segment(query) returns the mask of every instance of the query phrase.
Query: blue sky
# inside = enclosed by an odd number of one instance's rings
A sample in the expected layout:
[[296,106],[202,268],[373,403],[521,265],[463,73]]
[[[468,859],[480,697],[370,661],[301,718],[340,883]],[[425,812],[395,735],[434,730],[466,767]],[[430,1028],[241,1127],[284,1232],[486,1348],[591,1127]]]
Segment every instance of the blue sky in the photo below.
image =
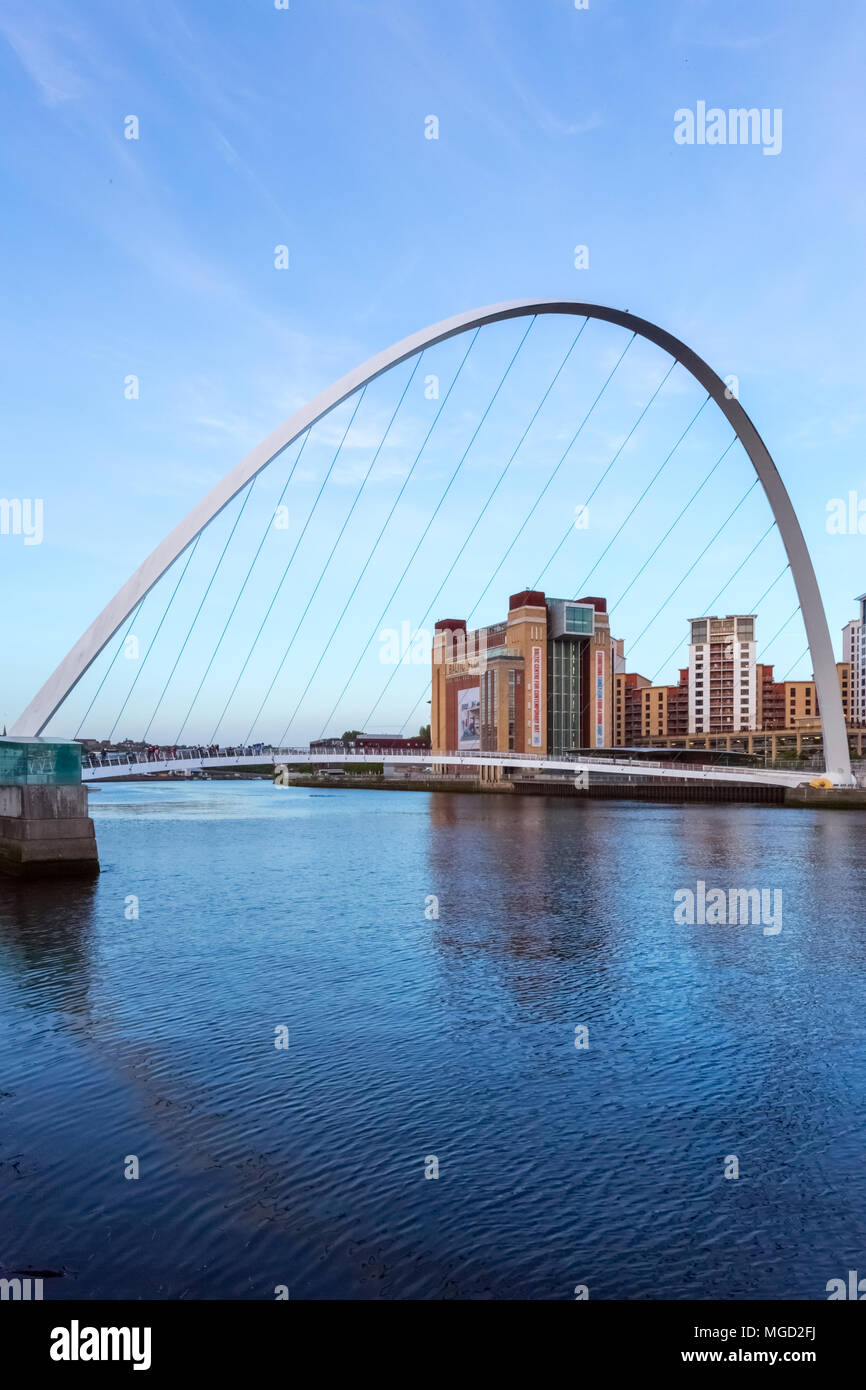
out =
[[[765,438],[790,489],[815,561],[835,642],[866,582],[863,536],[827,533],[827,502],[865,489],[862,325],[864,229],[863,13],[848,3],[595,0],[579,11],[570,0],[294,0],[285,12],[268,0],[80,0],[6,1],[0,14],[4,302],[1,495],[44,500],[43,543],[0,535],[2,578],[0,720],[10,723],[110,596],[203,493],[286,416],[332,380],[399,337],[461,310],[509,298],[550,295],[613,304],[662,324],[739,382],[740,398]],[[431,447],[290,732],[294,739],[317,735],[526,326],[506,324],[479,341]],[[284,667],[256,733],[277,738],[294,707],[436,409],[417,387],[429,370],[448,384],[468,343],[460,339],[435,352],[419,373]],[[467,613],[628,338],[591,322],[564,368],[543,415],[430,617]],[[382,627],[419,622],[454,554],[580,326],[555,320],[535,325],[500,401]],[[411,370],[402,368],[370,389],[219,736],[244,737]],[[628,355],[611,392],[474,617],[500,619],[508,593],[532,581],[669,363],[640,343]],[[349,419],[344,409],[314,433],[292,483],[289,531],[268,540],[184,735],[208,738]],[[550,592],[571,595],[703,398],[677,372],[599,498],[587,533],[570,540],[544,582]],[[174,738],[292,462],[289,455],[261,477],[150,732]],[[731,436],[707,410],[655,489],[588,586],[614,603]],[[752,479],[737,448],[614,615],[627,649]],[[772,520],[758,489],[635,651],[629,667],[652,676]],[[115,736],[143,732],[237,513],[230,507],[203,538]],[[679,146],[673,139],[675,110],[707,105],[782,109],[784,142],[777,157],[752,146]],[[781,572],[785,558],[774,532],[725,594],[720,610],[747,610]],[[376,637],[328,732],[362,724],[387,677]],[[369,727],[399,727],[424,695],[425,670],[409,664],[400,668]],[[131,685],[132,665],[117,660],[81,734],[105,734]],[[790,576],[782,576],[759,611],[759,652],[797,607]],[[765,654],[779,673],[810,674],[799,616]],[[73,734],[117,646],[85,678],[51,728]],[[170,572],[139,617],[146,651],[180,570]],[[290,269],[274,269],[274,246],[289,246]],[[123,138],[127,115],[139,117],[140,139]],[[124,399],[124,379],[139,377],[140,399]],[[589,247],[589,269],[574,268],[577,244]],[[424,139],[427,116],[439,118],[439,140]],[[674,680],[684,645],[658,676]]]

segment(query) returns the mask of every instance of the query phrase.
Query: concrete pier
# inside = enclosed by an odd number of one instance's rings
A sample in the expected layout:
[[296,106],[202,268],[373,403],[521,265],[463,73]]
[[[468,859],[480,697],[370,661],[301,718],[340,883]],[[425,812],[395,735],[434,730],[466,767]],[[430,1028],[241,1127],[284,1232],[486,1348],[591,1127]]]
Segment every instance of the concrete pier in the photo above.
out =
[[19,740],[0,738],[0,872],[27,878],[97,874],[100,866],[93,823],[88,813],[87,789],[81,782],[80,745],[71,742],[47,740]]
[[77,874],[95,875],[99,872],[98,854],[93,822],[88,814],[87,791],[84,786],[8,786],[0,786],[0,871],[26,877]]

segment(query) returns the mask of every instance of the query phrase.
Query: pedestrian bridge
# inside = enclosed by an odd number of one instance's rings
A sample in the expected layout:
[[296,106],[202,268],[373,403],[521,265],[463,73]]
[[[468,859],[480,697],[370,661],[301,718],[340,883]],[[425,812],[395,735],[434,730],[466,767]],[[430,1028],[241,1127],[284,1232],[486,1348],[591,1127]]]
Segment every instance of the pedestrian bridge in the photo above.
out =
[[[680,610],[710,615],[775,529],[786,561],[762,596],[739,611],[754,616],[783,579],[793,583],[792,610],[753,666],[800,615],[807,645],[790,669],[810,657],[827,779],[845,787],[854,783],[834,650],[814,569],[793,504],[768,449],[733,389],[696,352],[664,329],[627,311],[576,301],[535,298],[465,311],[395,343],[320,392],[243,458],[175,525],[105,606],[37,692],[10,731],[15,739],[35,739],[59,716],[75,740],[85,731],[134,733],[144,747],[173,748],[170,768],[154,762],[147,772],[188,771],[261,762],[257,730],[273,728],[276,708],[287,721],[275,744],[286,745],[309,727],[310,708],[327,709],[320,738],[340,727],[417,727],[431,687],[428,658],[412,682],[414,653],[390,642],[399,629],[420,636],[459,592],[471,603],[466,622],[492,600],[491,589],[531,564],[535,588],[568,583],[574,602],[594,576],[619,584],[634,559],[639,565],[608,611],[635,635],[628,648],[655,664],[664,653],[642,644],[675,599]],[[442,767],[526,767],[541,772],[793,785],[807,777],[791,770],[698,768],[591,758],[585,762],[457,752],[435,756]],[[735,691],[712,671],[702,700],[714,696],[727,729],[757,718],[754,676]],[[675,584],[655,558],[694,504],[689,520],[689,547],[703,542],[699,513],[711,534]],[[683,589],[733,520],[748,549],[719,571],[718,551],[708,564],[714,597]],[[497,551],[509,503],[518,524],[491,573],[480,549],[483,539]],[[653,688],[688,635],[668,611],[666,621],[677,642],[647,680]],[[142,774],[139,764],[115,762],[86,771],[86,780]],[[606,559],[664,473],[669,496],[655,491],[616,556]],[[598,747],[613,741],[603,725],[568,737]],[[278,746],[267,760],[309,759],[309,750]],[[358,702],[364,680],[377,695],[364,720]],[[590,504],[603,510],[604,524],[585,536]],[[401,754],[387,762],[425,763],[424,754]],[[614,489],[635,501],[622,517]],[[770,517],[749,510],[754,489]],[[605,444],[597,474],[594,432]],[[591,566],[574,589],[574,564]],[[220,751],[219,742],[241,741],[235,753]],[[382,483],[402,478],[396,497]],[[587,690],[581,720],[596,696]],[[619,392],[611,385],[624,362]],[[352,761],[383,761],[372,753]]]
[[596,757],[549,758],[530,754],[445,752],[390,753],[387,749],[349,754],[344,750],[322,752],[304,747],[259,750],[238,750],[180,749],[177,753],[88,755],[83,759],[82,780],[87,783],[128,778],[175,776],[215,770],[272,767],[276,770],[300,763],[310,763],[318,767],[367,764],[412,768],[432,767],[495,768],[519,769],[523,774],[556,773],[578,778],[639,778],[794,787],[808,782],[816,774],[794,770],[683,765],[672,761],[651,761]]

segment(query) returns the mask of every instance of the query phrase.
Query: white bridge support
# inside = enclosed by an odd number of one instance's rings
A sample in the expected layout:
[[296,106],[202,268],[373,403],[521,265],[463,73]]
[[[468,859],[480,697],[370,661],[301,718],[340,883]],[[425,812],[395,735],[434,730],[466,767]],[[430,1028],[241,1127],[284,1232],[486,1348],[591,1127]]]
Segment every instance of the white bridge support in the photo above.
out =
[[[307,748],[287,748],[258,753],[234,753],[154,759],[136,759],[134,755],[124,755],[125,761],[100,764],[86,758],[81,777],[87,783],[150,776],[180,775],[210,770],[240,769],[273,765],[276,770],[295,764],[329,765],[368,764],[420,767],[435,765],[480,769],[486,767],[519,768],[530,776],[536,773],[559,773],[574,779],[585,773],[590,778],[599,774],[747,785],[767,785],[794,787],[809,781],[811,773],[758,768],[697,767],[672,763],[595,757],[558,759],[508,753],[485,753],[481,754],[426,752],[409,754],[384,751],[367,753],[321,752]],[[292,785],[289,777],[283,784]]]
[[570,315],[609,322],[643,337],[680,362],[709,394],[733,428],[758,475],[780,531],[794,579],[807,634],[822,723],[826,776],[836,784],[853,785],[846,727],[830,634],[812,562],[794,508],[771,456],[749,416],[708,364],[677,338],[648,321],[624,311],[577,301],[532,299],[507,302],[457,315],[404,339],[353,370],[299,410],[232,469],[163,540],[112,599],[55,670],[13,726],[11,734],[16,737],[38,736],[83,675],[142,599],[201,532],[255,476],[304,433],[362,387],[395,366],[442,341],[489,324],[536,315]]

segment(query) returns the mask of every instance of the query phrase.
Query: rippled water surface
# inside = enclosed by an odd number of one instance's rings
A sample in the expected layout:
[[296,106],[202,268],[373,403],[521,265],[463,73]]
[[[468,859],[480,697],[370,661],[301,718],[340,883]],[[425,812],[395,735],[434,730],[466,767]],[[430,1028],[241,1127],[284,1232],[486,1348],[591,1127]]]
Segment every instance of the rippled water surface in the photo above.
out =
[[[271,1297],[282,1283],[294,1298],[570,1298],[579,1282],[596,1298],[825,1298],[826,1280],[866,1267],[864,815],[742,806],[665,806],[474,795],[275,789],[268,782],[105,786],[91,798],[104,871],[95,885],[36,886],[0,881],[0,1272],[52,1271],[47,1297]],[[782,889],[783,931],[766,936],[760,926],[678,926],[673,892],[703,880],[708,886]],[[123,1177],[127,1156],[138,1156],[140,1179]],[[738,1157],[740,1178],[724,1179],[726,1156]],[[589,1027],[589,1049],[575,1048],[575,1028]],[[278,1026],[289,1029],[289,1050],[274,1048]],[[439,1180],[424,1178],[428,1156],[438,1159]]]

